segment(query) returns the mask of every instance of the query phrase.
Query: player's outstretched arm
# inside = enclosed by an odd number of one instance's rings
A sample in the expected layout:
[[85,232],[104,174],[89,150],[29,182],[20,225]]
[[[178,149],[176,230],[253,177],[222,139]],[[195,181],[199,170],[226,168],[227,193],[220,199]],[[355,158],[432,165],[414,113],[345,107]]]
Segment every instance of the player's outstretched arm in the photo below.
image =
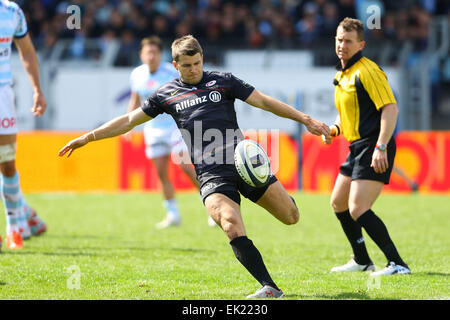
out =
[[120,116],[89,132],[73,140],[68,143],[59,151],[58,156],[64,156],[67,152],[67,157],[69,157],[75,149],[82,147],[88,143],[95,140],[99,140],[116,136],[123,134],[131,130],[136,126],[145,122],[152,119],[152,118],[145,113],[141,108],[137,109],[124,115]]
[[288,118],[301,123],[305,125],[308,131],[315,135],[324,135],[328,137],[330,134],[330,128],[324,123],[320,121],[316,120],[312,118],[308,115],[280,101],[262,93],[255,89],[250,95],[245,102],[251,105],[256,107],[273,113],[281,117]]
[[34,93],[34,98],[33,105],[31,109],[32,114],[39,117],[45,112],[47,105],[46,101],[43,95],[40,83],[39,70],[38,62],[35,49],[29,35],[28,34],[22,38],[14,38],[14,42],[19,52],[21,60],[23,64],[27,74],[30,80]]

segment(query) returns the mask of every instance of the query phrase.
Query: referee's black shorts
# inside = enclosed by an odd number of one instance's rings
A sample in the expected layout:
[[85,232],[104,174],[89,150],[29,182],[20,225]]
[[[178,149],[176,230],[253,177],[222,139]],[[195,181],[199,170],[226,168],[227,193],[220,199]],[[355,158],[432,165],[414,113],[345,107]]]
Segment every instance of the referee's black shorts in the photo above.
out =
[[234,165],[229,165],[225,164],[213,173],[209,172],[205,174],[198,175],[198,179],[200,184],[200,192],[203,203],[208,196],[214,193],[220,193],[225,195],[240,205],[240,194],[254,202],[258,201],[263,195],[269,186],[277,181],[277,178],[273,175],[269,178],[269,182],[263,187],[258,188],[248,185],[239,175]]
[[383,182],[385,184],[389,184],[390,176],[393,168],[396,151],[395,137],[392,137],[387,146],[387,155],[389,167],[384,173],[376,173],[372,167],[371,168],[372,157],[376,144],[378,136],[371,136],[352,142],[349,147],[350,151],[346,160],[340,167],[340,173],[345,176],[351,177],[352,180],[363,179],[379,181]]

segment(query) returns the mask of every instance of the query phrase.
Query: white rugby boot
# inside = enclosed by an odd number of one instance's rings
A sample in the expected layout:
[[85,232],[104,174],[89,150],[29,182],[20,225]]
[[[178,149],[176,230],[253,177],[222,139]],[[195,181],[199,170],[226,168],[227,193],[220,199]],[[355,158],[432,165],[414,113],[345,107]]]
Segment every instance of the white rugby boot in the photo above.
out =
[[247,299],[258,298],[284,298],[284,296],[283,292],[272,287],[268,285],[265,285],[259,289],[253,294],[249,295],[246,297]]
[[375,270],[375,266],[371,263],[366,265],[362,265],[358,264],[353,258],[350,261],[345,264],[341,266],[337,266],[332,268],[330,272],[332,273],[343,272],[356,272],[373,271]]
[[181,219],[172,215],[167,215],[167,217],[163,220],[160,222],[156,224],[156,228],[159,229],[164,229],[170,227],[180,226],[181,224]]
[[391,261],[391,262],[388,263],[386,267],[378,271],[374,272],[371,273],[370,276],[373,277],[389,275],[402,274],[411,274],[411,272],[408,266],[406,266],[398,265]]

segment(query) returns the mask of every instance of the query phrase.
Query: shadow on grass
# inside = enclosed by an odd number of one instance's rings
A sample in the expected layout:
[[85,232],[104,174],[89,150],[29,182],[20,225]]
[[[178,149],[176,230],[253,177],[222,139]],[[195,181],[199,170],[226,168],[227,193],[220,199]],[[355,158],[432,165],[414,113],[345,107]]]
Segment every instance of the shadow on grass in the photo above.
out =
[[117,237],[110,236],[90,235],[67,235],[49,234],[45,234],[44,237],[47,238],[57,238],[76,239],[117,239]]
[[[287,294],[286,297],[288,298],[309,299],[316,299],[337,300],[345,300],[349,299],[354,300],[373,300],[370,296],[365,293],[345,292],[334,295],[305,295]],[[381,300],[388,299],[390,298],[377,298],[377,300]]]
[[[97,250],[101,251],[110,250],[115,250],[119,251],[123,250],[144,251],[152,252],[150,251],[172,251],[176,252],[195,253],[203,252],[210,253],[214,253],[214,250],[204,249],[185,248],[155,247],[149,247],[125,246],[117,247],[113,246],[109,247],[96,247],[88,246],[84,248],[87,250]],[[79,250],[83,248],[78,247],[59,247],[56,249],[63,250]]]
[[411,275],[416,275],[433,276],[442,277],[446,277],[450,276],[450,274],[449,273],[433,272],[413,272],[413,270]]
[[216,252],[214,250],[206,249],[202,249],[184,248],[163,248],[163,250],[168,250],[178,252],[194,253],[203,252],[207,252],[212,253]]
[[[24,250],[18,251],[9,251],[8,254],[17,255],[35,255],[58,256],[70,256],[74,257],[81,256],[92,257],[105,256],[109,256],[109,253],[87,252],[86,251],[102,251],[104,252],[109,250],[122,251],[145,251],[150,252],[158,250],[159,251],[170,251],[178,253],[214,253],[214,250],[201,249],[185,248],[150,247],[88,247],[83,248],[77,247],[58,247],[54,252],[42,251],[28,251]],[[80,252],[82,250],[86,252]]]
[[8,252],[8,254],[15,255],[36,255],[57,256],[74,256],[72,257],[81,256],[87,256],[91,257],[100,256],[100,255],[95,253],[81,252],[68,253],[66,252],[51,252],[31,251],[15,251],[13,252]]
[[216,252],[215,250],[205,249],[183,248],[173,247],[175,248],[165,247],[147,247],[140,245],[143,242],[129,241],[125,241],[121,240],[117,237],[113,236],[87,235],[72,235],[50,234],[46,234],[44,238],[54,238],[63,239],[61,238],[81,240],[88,239],[86,240],[98,239],[99,241],[106,240],[114,240],[119,242],[122,246],[114,246],[114,243],[106,245],[103,247],[86,245],[82,247],[69,247],[65,246],[56,248],[62,250],[78,250],[83,249],[104,251],[107,250],[122,250],[145,251],[152,251],[156,250],[180,252],[191,253],[212,253]]
[[3,281],[0,281],[0,285],[6,285],[7,283]]

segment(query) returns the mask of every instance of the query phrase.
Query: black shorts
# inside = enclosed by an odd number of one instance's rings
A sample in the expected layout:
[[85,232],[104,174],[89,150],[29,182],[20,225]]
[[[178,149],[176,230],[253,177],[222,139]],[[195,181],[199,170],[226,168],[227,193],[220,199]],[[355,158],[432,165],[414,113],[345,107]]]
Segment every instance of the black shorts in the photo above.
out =
[[254,202],[258,201],[262,196],[270,185],[279,180],[273,175],[269,178],[269,182],[263,187],[258,188],[250,186],[244,181],[242,179],[233,165],[225,165],[213,174],[209,173],[206,175],[199,175],[198,179],[200,183],[200,192],[203,203],[208,196],[214,193],[220,193],[225,195],[240,205],[240,194]]
[[363,179],[379,181],[383,182],[384,184],[388,184],[393,167],[396,150],[395,138],[392,137],[387,146],[387,154],[389,166],[387,170],[383,173],[376,173],[372,167],[371,168],[372,157],[376,144],[378,136],[373,137],[368,137],[352,142],[349,147],[350,151],[346,160],[340,167],[340,173],[345,176],[351,177],[352,180]]

